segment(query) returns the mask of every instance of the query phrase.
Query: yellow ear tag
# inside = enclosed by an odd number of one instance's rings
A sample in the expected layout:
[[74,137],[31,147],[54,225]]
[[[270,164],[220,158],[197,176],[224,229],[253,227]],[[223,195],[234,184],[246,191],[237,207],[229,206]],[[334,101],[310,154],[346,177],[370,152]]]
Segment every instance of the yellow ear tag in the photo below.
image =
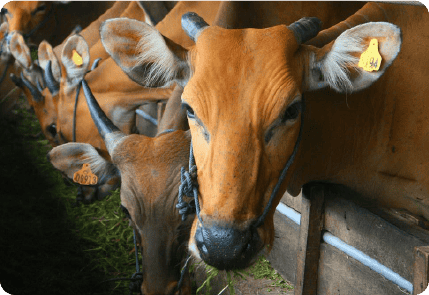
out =
[[75,51],[77,50],[73,50],[72,61],[73,59],[73,61],[77,66],[81,66],[83,64],[83,60],[81,56]]
[[382,58],[381,57],[378,51],[378,40],[376,39],[372,39],[369,46],[366,51],[363,52],[360,58],[358,66],[362,68],[366,71],[370,72],[379,70]]
[[82,185],[93,185],[97,184],[98,180],[98,177],[94,174],[92,172],[89,164],[83,164],[83,165],[82,169],[74,173],[73,180],[73,181]]

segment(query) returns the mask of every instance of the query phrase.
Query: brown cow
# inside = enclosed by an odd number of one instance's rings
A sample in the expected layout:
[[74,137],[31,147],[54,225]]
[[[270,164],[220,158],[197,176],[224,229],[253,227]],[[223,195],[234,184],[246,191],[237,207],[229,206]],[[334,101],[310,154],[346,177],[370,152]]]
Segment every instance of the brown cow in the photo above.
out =
[[5,38],[8,32],[8,26],[7,22],[3,22],[0,27],[0,116],[4,117],[8,116],[10,111],[17,102],[21,94],[21,90],[17,87],[9,77],[12,74],[19,75],[20,71],[20,67],[14,63],[14,59],[10,59],[10,53],[6,50],[7,44]]
[[[70,58],[75,47],[81,47],[76,51],[86,60],[88,56],[85,45],[78,45],[78,39],[73,39],[75,44],[71,46],[62,58],[62,62],[58,63],[55,53],[55,49],[52,51],[46,42],[39,45],[39,54],[40,64],[44,69],[48,59],[52,61],[53,76],[58,83],[60,71],[63,76],[59,89],[59,95],[52,96],[51,92],[45,89],[40,101],[35,108],[44,133],[54,146],[73,141],[73,116],[77,82],[82,78],[90,63],[85,61],[84,65],[76,67]],[[172,89],[156,90],[145,88],[129,80],[126,76],[110,58],[100,63],[99,68],[86,75],[86,79],[108,115],[119,128],[126,133],[136,133],[136,117],[135,110],[143,103],[165,99],[170,96]],[[206,16],[209,22],[213,19],[217,10],[219,2],[208,2],[200,3],[189,2],[178,4],[164,20],[157,25],[174,40],[185,44],[192,44],[191,40],[180,28],[180,16],[190,9],[194,10]],[[76,121],[76,141],[89,143],[98,148],[100,153],[109,160],[109,156],[101,138],[95,130],[95,126],[90,118],[88,109],[83,101],[83,93],[80,93],[78,99]],[[135,5],[129,7],[122,15],[142,18],[141,8]],[[98,198],[102,198],[112,187],[98,190]],[[90,50],[91,55],[95,52],[101,52],[96,43]],[[93,192],[84,195],[89,202],[94,198]],[[76,70],[80,73],[73,78],[67,74]],[[140,9],[140,17],[136,12]],[[63,65],[62,71],[58,65]],[[32,81],[36,90],[36,83]],[[52,118],[57,120],[52,122]]]
[[[1,12],[1,16],[8,28],[6,33],[18,32],[22,34],[27,44],[39,44],[43,39],[48,40],[51,44],[56,45],[63,41],[65,37],[71,33],[78,24],[81,27],[85,27],[107,10],[106,14],[112,10],[124,10],[123,4],[103,1],[89,2],[76,1],[71,3],[47,1],[10,1],[4,5]],[[7,39],[3,34],[0,38],[2,45],[1,51],[2,55],[0,62],[0,76],[4,77],[0,82],[0,101],[3,102],[0,106],[1,113],[7,112],[9,108],[5,105],[13,105],[18,99],[21,93],[20,89],[15,87],[14,83],[9,79],[10,73],[16,76],[20,76],[20,68],[14,66],[14,60],[11,55],[7,43]],[[115,18],[121,14],[116,13],[109,13]],[[108,19],[104,17],[100,22]],[[113,5],[114,7],[107,9]]]
[[[141,84],[149,86],[160,86],[173,80],[186,85],[181,99],[188,107],[188,115],[198,171],[200,218],[194,221],[189,246],[194,255],[217,267],[226,269],[246,267],[264,246],[272,243],[274,234],[273,219],[275,208],[286,189],[293,195],[297,195],[303,184],[313,181],[322,181],[346,185],[364,195],[376,205],[408,209],[413,214],[429,217],[429,127],[426,119],[429,114],[427,72],[428,56],[425,52],[429,39],[427,32],[429,17],[426,8],[368,3],[354,17],[364,24],[345,30],[335,39],[318,48],[302,44],[316,36],[320,28],[320,21],[308,17],[288,26],[280,25],[264,29],[226,29],[215,26],[209,27],[198,16],[188,15],[184,18],[185,28],[197,43],[190,53],[165,39],[152,28],[144,26],[141,44],[165,50],[161,55],[140,55],[140,67],[135,67],[129,75],[136,77],[142,73]],[[382,65],[378,71],[367,72],[358,66],[361,54],[368,49],[370,42],[377,43],[382,60],[373,59],[373,65]],[[159,70],[151,81],[145,76],[149,68]],[[283,179],[277,194],[271,195],[282,174]]]
[[[14,32],[9,38],[15,35],[12,45],[11,52],[24,70],[23,75],[30,83],[19,83],[25,94],[30,104],[34,109],[45,136],[50,142],[54,146],[66,141],[72,141],[72,135],[64,139],[59,138],[57,130],[57,123],[58,112],[57,108],[59,99],[59,85],[61,77],[61,68],[57,56],[61,56],[61,52],[64,45],[68,39],[58,46],[53,49],[49,43],[45,41],[41,42],[38,50],[39,60],[39,64],[35,64],[31,62],[30,52],[23,38],[17,38],[21,35]],[[118,2],[109,10],[81,32],[81,35],[89,39],[88,47],[90,47],[90,62],[92,65],[95,59],[102,58],[101,63],[109,57],[100,41],[98,31],[100,24],[106,19],[117,16],[126,16],[146,21],[146,17],[143,10],[134,2]],[[55,84],[56,90],[45,88],[43,73],[49,72],[46,68],[50,60],[53,74],[50,85]],[[70,97],[66,100],[72,105],[74,105],[74,95],[70,92]],[[38,80],[44,89],[41,92],[37,87],[36,79]],[[62,115],[71,118],[73,113],[66,114],[62,111]],[[102,82],[102,76],[99,77],[98,83]],[[126,82],[133,84],[130,80]],[[13,80],[17,81],[16,76]],[[71,106],[69,110],[73,111]],[[152,134],[150,130],[147,131]]]
[[10,1],[5,4],[2,9],[2,13],[5,17],[9,25],[9,32],[17,31],[23,35],[25,39],[30,38],[32,43],[39,44],[42,40],[46,40],[55,46],[61,43],[74,29],[78,25],[85,28],[116,3],[112,1],[99,1],[83,2],[79,1],[67,3],[63,3],[51,1]]
[[[183,222],[177,208],[178,196],[181,173],[181,167],[188,167],[190,136],[189,131],[178,130],[169,132],[164,130],[154,138],[147,137],[143,135],[127,135],[121,131],[109,120],[99,106],[85,82],[84,90],[92,116],[102,137],[106,142],[112,162],[106,161],[92,145],[85,143],[69,143],[56,147],[48,153],[48,158],[56,169],[60,170],[72,179],[75,172],[81,169],[84,164],[90,164],[90,168],[102,182],[107,174],[116,174],[115,170],[119,170],[122,179],[121,192],[121,204],[125,210],[131,225],[135,230],[142,250],[143,280],[141,287],[142,293],[146,295],[165,294],[191,294],[190,276],[186,273],[180,291],[177,287],[187,250],[186,246],[193,219],[193,214]],[[164,121],[167,117],[169,121],[162,124],[170,128],[181,128],[186,122],[186,115],[180,109],[180,95],[182,91],[179,88],[168,102],[166,112],[173,116],[163,116]]]

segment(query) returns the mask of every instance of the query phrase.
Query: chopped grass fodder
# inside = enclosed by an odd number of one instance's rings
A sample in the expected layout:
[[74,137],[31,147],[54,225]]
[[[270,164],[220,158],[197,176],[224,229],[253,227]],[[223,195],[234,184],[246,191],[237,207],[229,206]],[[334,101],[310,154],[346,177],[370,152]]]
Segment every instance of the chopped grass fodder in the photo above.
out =
[[[208,265],[201,261],[194,264],[190,269],[191,272],[195,272],[203,268],[205,272],[205,279],[201,285],[196,289],[196,294],[205,294],[203,295],[219,294],[214,292],[212,284],[218,276],[226,276],[225,282],[226,286],[218,293],[222,295],[227,288],[230,295],[236,295],[235,287],[239,281],[244,280],[250,277],[256,280],[266,279],[271,281],[270,287],[277,287],[281,288],[282,292],[286,292],[293,289],[293,286],[286,281],[272,268],[270,262],[265,257],[261,255],[253,266],[243,270],[221,271],[213,267]],[[270,292],[270,288],[265,291]]]

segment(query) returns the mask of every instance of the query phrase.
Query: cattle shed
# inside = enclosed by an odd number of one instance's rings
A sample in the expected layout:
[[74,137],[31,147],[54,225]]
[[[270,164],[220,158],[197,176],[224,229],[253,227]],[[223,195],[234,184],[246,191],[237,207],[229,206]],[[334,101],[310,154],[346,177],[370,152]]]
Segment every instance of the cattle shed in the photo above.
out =
[[309,184],[304,187],[302,193],[296,198],[285,193],[274,215],[275,230],[275,240],[268,258],[275,269],[295,285],[295,294],[342,294],[378,294],[382,295],[403,294],[419,294],[426,289],[428,276],[429,232],[425,221],[398,210],[374,208],[356,200],[363,200],[358,194],[341,185]]

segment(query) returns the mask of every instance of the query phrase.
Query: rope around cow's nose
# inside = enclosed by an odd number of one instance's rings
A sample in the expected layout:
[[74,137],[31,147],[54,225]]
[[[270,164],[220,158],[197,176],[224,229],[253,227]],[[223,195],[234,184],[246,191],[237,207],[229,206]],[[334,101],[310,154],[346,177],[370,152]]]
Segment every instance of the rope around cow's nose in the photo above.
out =
[[[189,172],[185,170],[183,166],[181,169],[181,183],[179,187],[179,192],[178,203],[175,207],[179,209],[179,213],[182,215],[182,220],[186,219],[188,215],[195,212],[202,226],[203,224],[200,214],[200,210],[198,196],[198,190],[197,169],[194,158],[192,140],[191,141],[190,147],[189,168]],[[285,166],[281,172],[280,176],[272,192],[268,202],[259,218],[253,223],[252,227],[257,228],[262,225],[272,206],[274,200],[288,171],[294,160],[298,150],[302,137],[303,124],[305,108],[305,104],[304,95],[302,95],[301,104],[301,124],[297,140],[295,144],[294,149]],[[183,200],[184,195],[189,197],[193,196],[194,200],[194,205]]]
[[[184,167],[181,167],[181,183],[179,189],[178,203],[175,207],[179,209],[179,214],[182,215],[182,221],[186,220],[187,216],[190,214],[196,213],[198,218],[202,225],[202,221],[199,214],[200,210],[199,206],[198,193],[197,170],[193,153],[193,146],[191,140],[190,149],[189,168],[187,172]],[[193,200],[189,202],[184,201],[183,198],[186,194],[187,197],[193,197]]]

